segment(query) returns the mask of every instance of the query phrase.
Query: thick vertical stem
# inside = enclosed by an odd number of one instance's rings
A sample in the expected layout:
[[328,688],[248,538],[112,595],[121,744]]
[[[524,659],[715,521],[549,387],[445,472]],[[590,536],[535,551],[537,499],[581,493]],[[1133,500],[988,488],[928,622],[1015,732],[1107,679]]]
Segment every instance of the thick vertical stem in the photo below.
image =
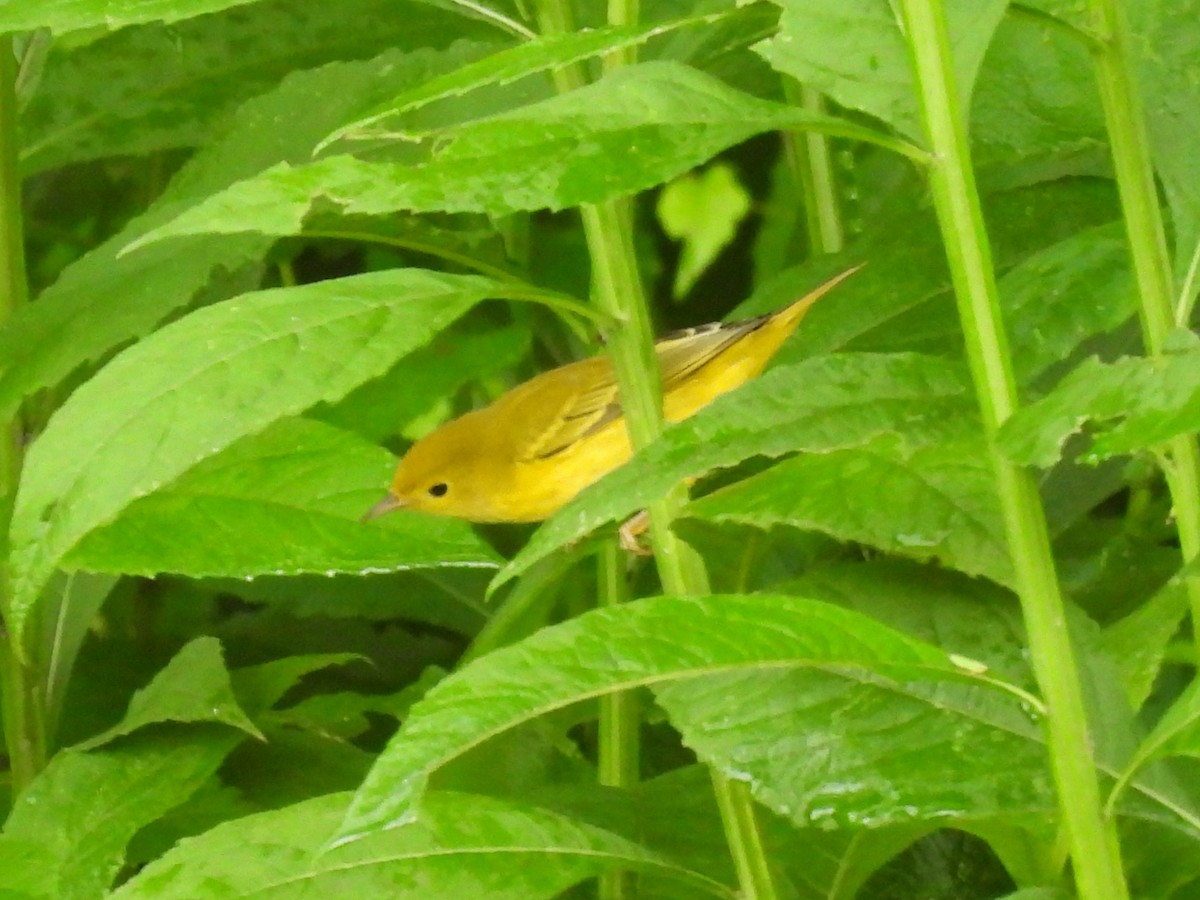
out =
[[[661,379],[655,354],[649,311],[637,265],[628,205],[620,200],[580,208],[592,265],[593,301],[616,324],[606,346],[613,363],[630,440],[635,449],[649,445],[662,431]],[[747,900],[772,900],[776,895],[747,787],[713,771],[712,776],[728,842],[739,877],[741,896]],[[670,526],[687,498],[686,486],[682,484],[648,507],[655,559],[664,591],[679,597],[710,593],[707,572],[699,555],[676,535]],[[540,0],[537,6],[540,24],[544,32],[563,32],[572,28],[566,0]],[[608,17],[614,25],[636,21],[636,0],[609,0]],[[560,91],[581,86],[585,77],[575,66],[557,70],[554,76]],[[631,51],[604,58],[606,72],[632,61]]]
[[[627,789],[634,787],[640,779],[640,714],[636,693],[632,691],[619,691],[602,696],[599,701],[598,782],[603,785]],[[601,550],[598,570],[600,603],[605,606],[617,606],[629,599],[623,552],[615,539],[608,539]],[[614,871],[601,876],[598,891],[600,900],[632,900],[636,895],[632,872]]]
[[[1097,775],[1092,756],[1083,698],[1040,499],[1030,473],[1014,465],[993,449],[990,453],[1024,616],[1034,671],[1049,711],[1046,724],[1051,764],[1080,896],[1086,898],[1123,898],[1127,895],[1114,824],[1102,815]],[[1017,399],[1005,334],[1002,325],[989,243],[984,227],[952,63],[942,0],[901,0],[927,137],[933,157],[928,174],[953,280],[969,361],[988,442],[1016,407]]]
[[[15,92],[17,69],[11,36],[0,37],[0,325],[28,300],[24,254],[21,183],[17,154],[17,102]],[[46,752],[44,702],[36,672],[25,659],[28,655],[23,648],[13,647],[6,632],[0,652],[0,676],[3,680],[4,730],[12,771],[14,793],[24,787],[43,766]],[[23,430],[19,415],[0,425],[0,498],[13,496],[19,480],[23,455]],[[3,604],[7,608],[8,581],[4,563],[0,561],[0,591],[4,591]],[[0,528],[8,529],[7,517],[0,517]]]
[[[1158,356],[1173,325],[1174,296],[1171,263],[1155,183],[1149,140],[1129,50],[1129,31],[1121,0],[1089,0],[1096,40],[1092,45],[1099,89],[1104,108],[1113,161],[1139,293],[1141,325],[1147,352]],[[1195,438],[1185,435],[1171,441],[1163,449],[1165,474],[1170,491],[1185,564],[1200,555],[1200,455]],[[1195,640],[1200,640],[1200,580],[1193,578],[1188,583]]]

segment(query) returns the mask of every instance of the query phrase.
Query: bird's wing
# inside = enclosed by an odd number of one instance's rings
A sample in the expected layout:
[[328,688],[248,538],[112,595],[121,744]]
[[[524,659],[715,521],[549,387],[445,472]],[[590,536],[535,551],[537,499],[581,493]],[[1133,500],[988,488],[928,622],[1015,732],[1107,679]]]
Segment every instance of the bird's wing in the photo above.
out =
[[[606,358],[598,357],[549,373],[540,377],[558,376],[552,385],[546,385],[537,395],[544,415],[544,427],[535,431],[518,451],[518,458],[527,461],[548,459],[596,433],[623,415],[618,389],[611,365]],[[655,347],[662,376],[664,394],[672,391],[748,333],[758,328],[767,319],[762,317],[733,323],[715,323],[671,333],[657,342]]]
[[730,323],[713,323],[686,329],[668,334],[657,342],[656,351],[662,376],[664,394],[668,393],[698,372],[749,333],[757,329],[768,320],[768,315]]
[[595,358],[545,374],[558,377],[541,392],[538,401],[541,405],[543,427],[530,434],[528,440],[518,450],[518,458],[524,461],[543,460],[555,456],[596,432],[622,415],[617,386],[611,366],[605,358]]

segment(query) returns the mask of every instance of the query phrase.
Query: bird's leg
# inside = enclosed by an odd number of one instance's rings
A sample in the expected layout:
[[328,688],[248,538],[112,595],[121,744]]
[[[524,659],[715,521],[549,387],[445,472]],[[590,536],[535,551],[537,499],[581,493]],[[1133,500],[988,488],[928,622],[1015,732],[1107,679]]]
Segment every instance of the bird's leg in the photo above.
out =
[[643,509],[621,525],[618,532],[620,547],[626,551],[641,556],[652,556],[652,551],[641,544],[639,538],[647,531],[649,523],[649,516],[648,511]]

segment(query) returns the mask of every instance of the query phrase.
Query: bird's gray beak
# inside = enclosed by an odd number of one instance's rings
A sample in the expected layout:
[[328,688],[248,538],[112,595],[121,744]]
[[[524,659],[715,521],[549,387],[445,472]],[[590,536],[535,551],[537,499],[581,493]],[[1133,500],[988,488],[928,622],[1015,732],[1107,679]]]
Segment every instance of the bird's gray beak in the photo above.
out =
[[404,507],[406,504],[403,500],[389,493],[371,508],[360,518],[360,522],[364,523],[400,508]]

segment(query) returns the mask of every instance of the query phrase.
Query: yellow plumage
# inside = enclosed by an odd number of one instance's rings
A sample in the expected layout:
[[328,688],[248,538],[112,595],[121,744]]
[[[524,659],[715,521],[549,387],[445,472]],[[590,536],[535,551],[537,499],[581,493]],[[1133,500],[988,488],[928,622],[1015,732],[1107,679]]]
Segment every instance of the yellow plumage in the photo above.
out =
[[[488,406],[446,423],[415,443],[400,462],[386,497],[363,518],[371,518],[400,507],[481,522],[531,522],[545,519],[592,482],[627,461],[631,452],[612,364],[605,354],[547,371],[510,390]],[[668,335],[656,342],[655,349],[662,376],[664,417],[671,422],[684,420],[722,394],[757,376],[814,303],[855,269],[835,277],[786,308],[769,315],[732,323],[716,323]]]

